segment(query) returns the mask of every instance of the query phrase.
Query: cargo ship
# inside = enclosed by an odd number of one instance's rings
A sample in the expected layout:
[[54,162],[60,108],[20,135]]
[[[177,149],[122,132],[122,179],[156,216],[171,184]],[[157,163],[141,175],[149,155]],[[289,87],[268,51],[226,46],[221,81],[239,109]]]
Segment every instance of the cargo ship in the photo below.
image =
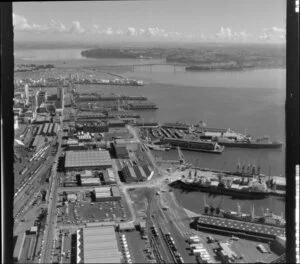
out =
[[272,192],[268,188],[266,184],[262,179],[264,176],[260,174],[260,169],[258,169],[256,173],[255,168],[250,174],[250,169],[248,172],[244,173],[242,177],[237,176],[235,173],[229,174],[228,173],[216,172],[208,170],[199,170],[195,170],[195,174],[193,177],[191,169],[187,178],[183,177],[174,182],[170,184],[171,186],[178,187],[182,189],[191,190],[195,190],[199,191],[206,192],[213,195],[227,195],[231,196],[235,198],[246,199],[262,199],[268,197]]
[[130,110],[154,110],[158,109],[157,105],[153,103],[147,102],[145,103],[128,103],[127,109]]
[[162,144],[160,145],[148,143],[146,145],[149,149],[159,151],[167,151],[171,150],[171,146],[168,144]]
[[166,137],[161,140],[161,142],[167,144],[165,143],[170,144],[173,148],[178,147],[179,147],[183,150],[197,151],[202,152],[206,152],[210,153],[221,154],[223,151],[225,147],[224,146],[220,146],[217,142],[211,142],[199,140],[195,140],[172,138],[168,138]]
[[213,195],[228,195],[234,198],[247,199],[263,199],[269,196],[270,192],[266,189],[264,190],[260,190],[254,187],[255,188],[249,188],[249,186],[240,186],[226,187],[220,183],[216,185],[214,181],[213,184],[190,183],[187,182],[182,180],[176,180],[178,181],[172,183],[171,186],[178,186],[182,188],[182,189],[195,190],[206,192]]
[[286,221],[283,216],[275,215],[274,213],[270,212],[268,208],[267,207],[266,212],[263,213],[263,216],[256,216],[254,212],[254,207],[253,205],[252,213],[243,213],[242,214],[241,209],[239,204],[237,205],[238,211],[226,211],[217,207],[217,208],[212,207],[205,204],[205,214],[210,214],[216,217],[220,217],[228,219],[236,220],[245,222],[249,222],[262,224],[266,225],[282,227],[285,227],[286,223]]
[[250,135],[238,133],[230,129],[206,127],[208,126],[202,121],[197,125],[195,125],[195,131],[200,135],[200,139],[210,141],[216,142],[220,145],[228,147],[245,148],[263,148],[274,149],[281,148],[284,142],[276,141],[271,141],[267,135],[261,138],[256,140],[252,139]]

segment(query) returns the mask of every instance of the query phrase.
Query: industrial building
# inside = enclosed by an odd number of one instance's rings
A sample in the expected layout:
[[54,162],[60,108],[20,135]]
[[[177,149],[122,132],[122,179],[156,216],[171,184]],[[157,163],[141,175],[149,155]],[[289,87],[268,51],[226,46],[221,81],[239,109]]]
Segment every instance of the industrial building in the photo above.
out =
[[182,130],[189,130],[190,128],[191,127],[187,124],[185,124],[177,122],[175,123],[166,123],[162,125],[162,128],[164,128],[177,129]]
[[105,184],[115,184],[116,182],[116,177],[112,169],[108,169],[103,172],[103,177]]
[[41,104],[46,102],[47,98],[47,93],[44,91],[39,91],[37,95],[37,106],[38,108]]
[[85,178],[89,178],[94,177],[93,172],[90,170],[85,170],[81,172],[80,175],[81,179]]
[[67,200],[70,202],[75,202],[77,199],[77,195],[73,193],[69,193],[68,195],[67,193]]
[[79,171],[89,169],[87,170],[104,169],[111,168],[112,166],[112,161],[109,152],[105,150],[102,150],[98,151],[68,151],[66,152],[65,161],[65,167],[66,171],[75,170]]
[[81,185],[84,186],[97,186],[101,185],[100,179],[98,178],[81,178]]
[[140,150],[140,145],[139,141],[131,139],[130,140],[120,139],[115,139],[114,144],[114,146],[116,149],[120,147],[126,147],[128,151],[133,151],[135,152]]
[[[116,234],[113,226],[105,226],[101,227],[97,226],[98,227],[89,227],[81,229],[77,234],[77,252],[82,252],[82,254],[77,254],[77,263],[121,263],[122,256],[120,252],[118,247]],[[82,237],[82,240],[79,238]]]
[[118,226],[118,231],[134,231],[135,229],[135,227],[133,223],[132,222],[128,222],[126,223],[120,223]]
[[108,126],[106,122],[96,121],[77,121],[75,125],[77,131],[82,131],[86,133],[86,132],[93,133],[99,133],[108,132]]
[[118,159],[129,159],[129,154],[126,146],[114,146],[115,152]]
[[113,186],[114,187],[99,187],[94,189],[94,194],[96,203],[97,202],[116,201],[121,200],[121,197],[119,189],[117,187]]
[[127,183],[143,181],[147,180],[147,177],[152,173],[147,165],[141,166],[133,165],[128,164],[122,168],[122,174],[124,179]]
[[105,115],[101,113],[91,112],[81,112],[77,114],[77,120],[81,120],[84,119],[88,120],[93,119],[97,120],[101,119],[105,119],[106,117]]
[[24,233],[26,232],[22,233],[21,233],[17,238],[14,249],[13,256],[14,261],[19,261],[21,257],[23,247],[25,239],[26,234]]
[[125,127],[125,122],[121,120],[115,119],[117,120],[109,120],[108,122],[108,126],[111,127]]

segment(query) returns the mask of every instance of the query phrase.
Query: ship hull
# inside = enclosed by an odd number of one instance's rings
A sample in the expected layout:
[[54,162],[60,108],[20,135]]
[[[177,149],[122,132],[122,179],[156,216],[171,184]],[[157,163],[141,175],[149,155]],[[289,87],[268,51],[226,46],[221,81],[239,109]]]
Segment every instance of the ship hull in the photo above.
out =
[[[219,150],[211,150],[201,149],[193,148],[181,147],[180,145],[180,149],[183,150],[198,152],[203,152],[217,154],[221,154],[223,152],[224,148],[222,148]],[[176,146],[172,146],[173,149],[175,149],[178,147]]]
[[171,183],[170,186],[174,187],[178,187],[182,189],[189,190],[195,190],[209,193],[213,195],[226,195],[230,196],[234,198],[247,199],[263,199],[269,196],[269,194],[268,193],[260,192],[251,192],[239,191],[224,189],[213,187],[214,188],[207,186],[203,186],[196,184],[188,184],[178,180],[178,181]]
[[228,147],[243,148],[261,149],[277,149],[282,147],[282,143],[244,143],[226,142],[218,142],[218,144],[224,146]]

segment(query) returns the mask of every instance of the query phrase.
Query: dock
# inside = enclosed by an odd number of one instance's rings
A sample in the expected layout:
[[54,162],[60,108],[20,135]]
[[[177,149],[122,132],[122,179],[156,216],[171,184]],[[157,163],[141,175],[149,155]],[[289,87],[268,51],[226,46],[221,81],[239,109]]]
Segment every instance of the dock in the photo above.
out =
[[270,226],[257,223],[238,221],[239,220],[226,219],[213,216],[200,215],[191,223],[191,227],[198,230],[209,231],[209,232],[226,234],[231,236],[233,235],[239,237],[244,237],[249,239],[258,240],[263,240],[268,241],[272,240],[277,236],[281,236],[286,237],[285,228],[282,227]]

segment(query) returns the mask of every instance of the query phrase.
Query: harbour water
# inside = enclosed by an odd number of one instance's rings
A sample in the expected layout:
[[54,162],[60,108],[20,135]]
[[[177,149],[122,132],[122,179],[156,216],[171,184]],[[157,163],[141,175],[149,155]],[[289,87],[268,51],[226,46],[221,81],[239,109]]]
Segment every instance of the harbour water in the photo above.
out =
[[[195,123],[201,120],[205,121],[208,126],[230,128],[236,131],[247,132],[255,138],[267,135],[272,139],[285,140],[285,119],[284,115],[285,95],[285,69],[259,69],[248,71],[224,72],[186,72],[180,67],[166,66],[136,66],[133,71],[121,72],[122,76],[144,80],[145,85],[140,87],[108,86],[80,85],[80,91],[101,91],[107,93],[121,93],[131,95],[145,95],[160,108],[156,111],[140,111],[145,121],[156,121],[160,122],[173,121],[178,121]],[[270,150],[258,149],[242,149],[228,148],[220,155],[216,155],[204,153],[183,151],[186,160],[201,167],[231,170],[235,169],[238,161],[249,163],[261,164],[261,173],[285,176],[285,146],[281,149]],[[16,62],[25,63],[50,63],[58,67],[68,67],[73,68],[103,66],[108,65],[125,65],[150,63],[152,60],[103,59],[85,59],[80,56],[80,50],[71,50],[64,52],[60,50],[45,54],[42,50],[30,53],[30,49],[22,52],[16,50]],[[275,197],[262,200],[254,201],[242,201],[242,211],[249,212],[254,204],[258,215],[262,213],[261,208],[268,208],[279,214],[284,211],[284,199]],[[179,190],[174,189],[175,195],[184,207],[198,213],[203,212],[203,193],[197,192],[184,193]],[[155,156],[161,156],[165,159],[178,159],[177,151],[173,150],[168,152],[155,152]],[[222,203],[224,209],[236,210],[236,200],[232,201],[229,197],[224,197]],[[209,198],[214,205],[219,204],[220,196],[213,198]]]

